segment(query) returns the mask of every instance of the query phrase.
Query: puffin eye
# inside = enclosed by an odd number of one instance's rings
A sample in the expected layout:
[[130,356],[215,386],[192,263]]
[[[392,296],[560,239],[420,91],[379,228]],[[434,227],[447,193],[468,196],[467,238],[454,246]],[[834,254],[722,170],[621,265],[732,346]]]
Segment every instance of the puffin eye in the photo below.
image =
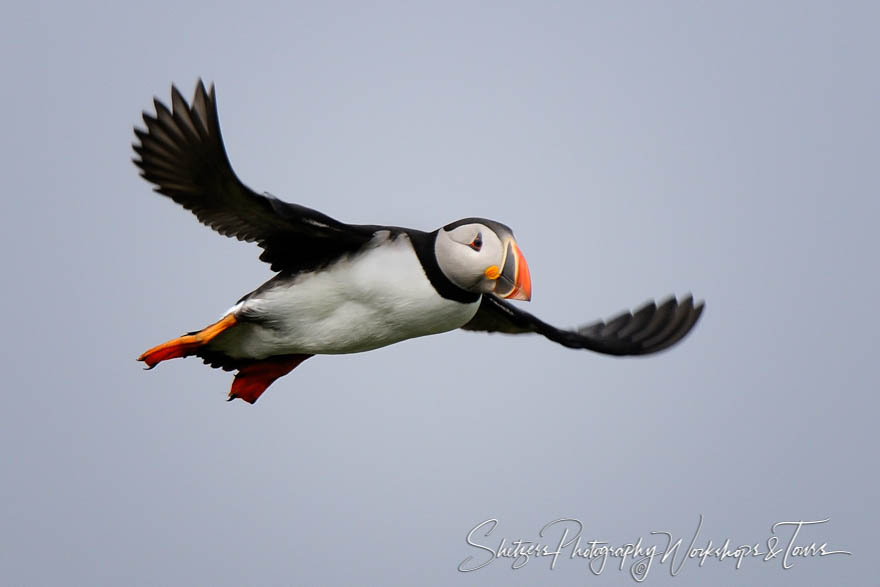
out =
[[469,246],[476,251],[480,252],[482,245],[482,238],[481,233],[478,233]]

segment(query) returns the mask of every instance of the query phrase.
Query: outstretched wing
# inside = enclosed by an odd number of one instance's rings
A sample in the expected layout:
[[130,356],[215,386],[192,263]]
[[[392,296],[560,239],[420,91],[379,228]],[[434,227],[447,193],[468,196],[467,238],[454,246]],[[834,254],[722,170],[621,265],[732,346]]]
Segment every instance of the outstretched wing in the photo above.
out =
[[132,145],[137,155],[133,162],[140,168],[142,177],[155,184],[155,191],[167,196],[195,214],[199,220],[221,234],[250,242],[254,241],[264,250],[259,259],[270,264],[273,270],[299,271],[320,266],[347,252],[357,250],[373,237],[376,227],[345,224],[307,207],[284,202],[271,196],[257,194],[242,183],[234,173],[226,153],[219,125],[214,87],[208,93],[199,79],[191,105],[187,104],[176,87],[171,86],[172,109],[154,98],[155,116],[144,111],[143,118],[147,130],[134,129],[139,142]]
[[644,355],[658,352],[671,346],[687,335],[699,318],[704,307],[703,302],[694,303],[692,296],[687,294],[680,302],[672,297],[657,305],[652,301],[633,312],[625,312],[607,321],[600,321],[572,330],[557,329],[534,316],[493,295],[484,295],[479,310],[472,320],[461,328],[468,330],[514,334],[529,333],[538,333],[553,341],[570,348],[586,349],[605,354],[616,355]]

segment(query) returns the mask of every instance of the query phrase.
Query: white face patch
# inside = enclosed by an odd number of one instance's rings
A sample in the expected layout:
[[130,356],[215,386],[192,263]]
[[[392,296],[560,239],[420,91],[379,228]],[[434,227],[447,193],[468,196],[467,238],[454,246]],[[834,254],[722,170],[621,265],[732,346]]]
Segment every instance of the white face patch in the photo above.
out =
[[500,270],[503,265],[505,248],[500,236],[492,229],[482,223],[472,223],[460,226],[448,231],[444,229],[439,230],[435,244],[435,255],[439,266],[444,275],[456,285],[467,291],[478,293],[491,293],[495,286],[495,281],[485,274],[493,266]]

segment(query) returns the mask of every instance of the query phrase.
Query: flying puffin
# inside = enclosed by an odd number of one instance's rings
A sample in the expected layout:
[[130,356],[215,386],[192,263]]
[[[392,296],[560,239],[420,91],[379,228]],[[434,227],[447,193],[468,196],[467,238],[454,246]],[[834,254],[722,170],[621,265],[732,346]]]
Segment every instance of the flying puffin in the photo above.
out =
[[392,226],[345,224],[312,209],[253,192],[236,177],[227,156],[220,131],[215,92],[198,80],[192,102],[188,105],[176,87],[171,87],[171,108],[154,98],[155,115],[143,112],[146,129],[135,128],[134,162],[155,190],[193,212],[200,221],[223,235],[258,244],[264,250],[259,258],[279,273],[240,300],[215,323],[152,348],[138,357],[150,369],[165,360],[195,355],[212,367],[237,371],[228,397],[254,403],[270,384],[316,354],[330,355],[368,351],[407,339],[459,329],[515,334],[536,333],[567,347],[614,355],[643,355],[658,352],[678,342],[693,328],[704,306],[689,295],[680,300],[671,297],[659,305],[650,302],[635,311],[569,331],[557,329],[504,300],[530,300],[531,284],[529,269],[509,226],[483,218],[464,218],[430,232]]

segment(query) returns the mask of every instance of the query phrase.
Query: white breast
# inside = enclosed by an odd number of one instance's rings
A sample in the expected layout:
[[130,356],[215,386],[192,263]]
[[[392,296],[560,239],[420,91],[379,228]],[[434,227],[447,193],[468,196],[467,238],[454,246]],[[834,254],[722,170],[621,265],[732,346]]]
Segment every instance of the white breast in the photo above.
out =
[[297,353],[336,354],[366,351],[411,338],[453,330],[467,323],[477,311],[480,301],[466,304],[442,298],[430,284],[407,236],[403,234],[392,240],[384,234],[379,236],[359,255],[341,260],[323,270],[298,276],[294,282],[268,289],[245,301],[233,310],[265,318],[264,324],[242,324],[236,327],[236,335],[224,340],[223,350],[234,357],[264,358],[271,355]]

